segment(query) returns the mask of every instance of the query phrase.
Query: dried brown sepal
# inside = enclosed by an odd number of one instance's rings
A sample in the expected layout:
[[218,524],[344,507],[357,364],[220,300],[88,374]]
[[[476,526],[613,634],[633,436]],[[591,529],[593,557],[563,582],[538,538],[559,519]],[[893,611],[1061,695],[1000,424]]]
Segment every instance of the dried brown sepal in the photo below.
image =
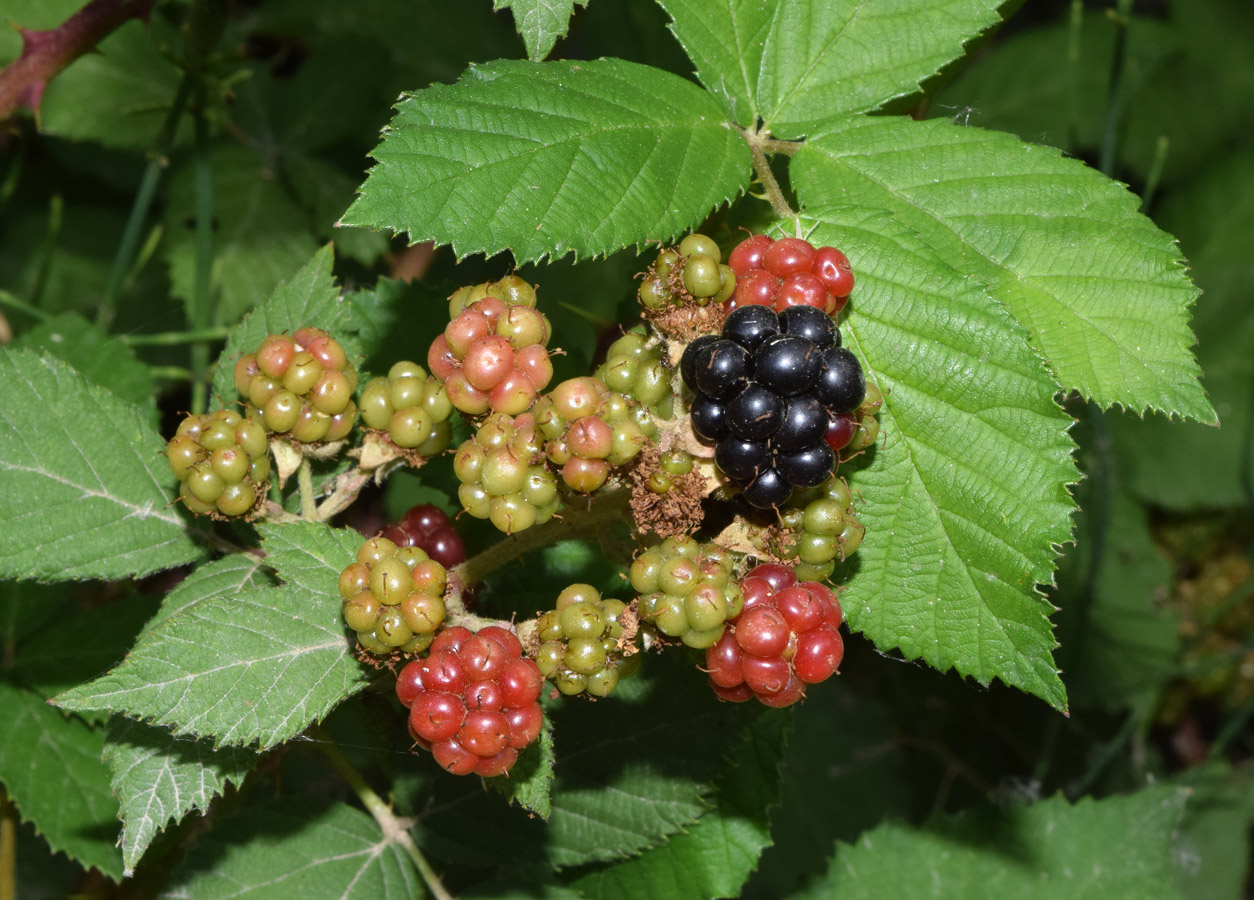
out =
[[644,317],[661,333],[687,343],[704,334],[716,334],[721,331],[728,313],[723,304],[711,302],[703,307],[690,302],[683,305],[669,306],[654,310],[642,309]]
[[415,450],[400,448],[389,439],[386,432],[373,429],[363,429],[365,436],[360,448],[350,451],[349,455],[357,459],[360,468],[369,471],[382,471],[384,475],[389,474],[402,464],[417,469],[429,462],[430,457],[418,454]]
[[405,653],[398,649],[386,656],[377,656],[356,641],[354,645],[353,656],[360,662],[378,670],[386,669],[390,672],[395,673],[398,667],[403,665],[414,655]]
[[691,533],[699,527],[703,517],[702,502],[710,490],[706,478],[697,466],[683,476],[671,476],[672,484],[669,490],[660,494],[650,490],[649,483],[651,476],[660,470],[660,453],[656,446],[650,446],[641,452],[636,465],[630,471],[632,490],[630,504],[638,532],[652,532],[662,538]]

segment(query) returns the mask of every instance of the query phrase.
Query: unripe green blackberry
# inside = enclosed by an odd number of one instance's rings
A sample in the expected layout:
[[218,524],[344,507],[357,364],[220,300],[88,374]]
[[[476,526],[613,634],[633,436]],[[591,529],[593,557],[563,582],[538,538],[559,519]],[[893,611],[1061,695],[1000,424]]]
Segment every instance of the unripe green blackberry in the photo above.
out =
[[573,490],[589,494],[604,485],[614,467],[622,466],[633,460],[658,431],[649,416],[644,417],[644,426],[636,413],[639,409],[627,395],[610,390],[600,378],[585,376],[564,381],[538,402],[535,409],[535,419],[540,433],[547,441],[544,448],[549,461],[560,470],[563,481]]
[[[602,698],[612,691],[620,679],[632,675],[638,668],[641,655],[633,650],[634,627],[626,603],[610,598],[603,598],[593,585],[572,583],[558,596],[556,608],[539,615],[536,629],[537,649],[533,656],[542,674],[565,695],[585,693]],[[624,648],[633,648],[631,655],[625,655]]]
[[352,398],[358,384],[358,376],[340,344],[320,329],[308,327],[299,330],[293,335],[273,334],[266,337],[255,353],[244,354],[234,367],[235,385],[241,397],[260,411],[260,421],[268,432],[283,434],[300,443],[317,443],[343,440],[351,431],[356,419],[356,405]]
[[595,373],[611,391],[624,395],[636,404],[647,409],[660,419],[669,419],[673,413],[673,400],[671,384],[671,371],[663,361],[663,349],[660,343],[650,344],[641,326],[625,334],[610,346],[606,360]]
[[865,532],[852,507],[852,494],[844,478],[834,476],[822,485],[800,494],[791,501],[788,507],[780,511],[780,526],[763,531],[758,542],[765,552],[794,567],[799,578],[806,581],[824,581],[831,576],[837,559],[844,560],[858,549]]
[[230,517],[249,515],[265,498],[270,471],[267,435],[256,410],[248,410],[247,418],[236,411],[223,409],[207,415],[190,415],[181,422],[174,437],[167,444],[167,459],[173,473],[180,482],[180,499],[194,513]]
[[454,471],[461,483],[458,495],[464,509],[473,517],[490,520],[500,531],[514,533],[550,519],[560,506],[555,476],[545,465],[532,462],[540,454],[540,441],[531,413],[516,416],[495,413],[488,416],[476,431],[475,437],[462,443],[454,459]]
[[429,647],[446,614],[443,597],[447,570],[418,547],[399,547],[387,538],[377,537],[366,541],[358,551],[356,561],[341,572],[337,587],[343,600],[342,616],[364,649],[376,656],[387,656],[398,650],[407,653],[417,653]]
[[662,249],[638,290],[638,298],[647,311],[656,312],[670,306],[696,305],[704,307],[711,303],[721,304],[731,297],[735,289],[735,275],[729,266],[721,263],[721,252],[715,242],[707,236],[695,233],[685,237],[677,247]]
[[451,434],[449,421],[453,407],[442,384],[414,362],[402,361],[392,366],[387,377],[374,378],[366,384],[361,396],[360,411],[362,420],[367,427],[385,435],[392,444],[419,457],[430,457],[447,449]]
[[725,630],[725,621],[739,613],[744,600],[733,578],[734,561],[730,553],[717,545],[700,543],[688,535],[670,538],[638,555],[631,567],[630,578],[633,587],[640,595],[638,613],[642,621],[652,624],[662,634],[680,639],[689,646],[702,650],[717,642]]

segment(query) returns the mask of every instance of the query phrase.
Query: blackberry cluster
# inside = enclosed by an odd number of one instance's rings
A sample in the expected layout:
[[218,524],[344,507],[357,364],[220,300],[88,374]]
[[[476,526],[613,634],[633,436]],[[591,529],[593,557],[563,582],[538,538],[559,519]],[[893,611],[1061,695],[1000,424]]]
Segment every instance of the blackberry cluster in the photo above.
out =
[[699,306],[722,303],[731,298],[736,286],[735,274],[729,266],[721,264],[721,252],[717,244],[708,236],[694,233],[685,237],[676,248],[664,248],[659,254],[638,290],[638,297],[645,310],[655,311],[671,306],[693,303]]
[[545,453],[549,461],[558,468],[564,483],[573,490],[590,494],[604,485],[614,467],[621,466],[635,458],[657,431],[647,411],[639,415],[644,408],[634,405],[627,396],[610,390],[599,378],[585,376],[564,381],[536,404],[535,419],[541,435],[546,438]]
[[357,561],[344,569],[339,577],[338,588],[343,599],[342,614],[347,625],[354,631],[362,648],[375,656],[388,656],[398,650],[407,653],[416,653],[428,648],[447,613],[443,597],[446,579],[446,569],[417,546],[401,547],[383,536],[366,540],[357,553]]
[[[430,347],[427,360],[431,373],[443,383],[452,405],[465,414],[476,416],[490,411],[518,416],[530,409],[538,393],[548,385],[553,373],[547,346],[552,331],[547,318],[535,308],[535,289],[520,290],[512,279],[509,289],[498,288],[507,281],[468,289],[466,294],[455,293],[450,302],[450,310],[462,307]],[[494,289],[502,296],[487,294],[468,303],[478,289]]]
[[454,319],[469,306],[478,301],[490,297],[498,298],[508,306],[518,306],[537,307],[537,297],[535,287],[517,275],[508,275],[497,281],[462,287],[456,290],[449,298],[449,319]]
[[841,607],[830,589],[814,581],[799,582],[793,571],[781,565],[765,564],[753,568],[740,583],[744,598],[742,612],[731,618],[728,632],[706,652],[706,666],[713,691],[722,699],[739,703],[755,698],[771,707],[789,706],[804,698],[805,686],[823,681],[835,673],[843,657],[843,642],[838,629],[842,621]]
[[750,304],[772,307],[778,312],[795,305],[812,306],[835,316],[843,309],[854,286],[854,278],[846,255],[834,247],[815,248],[808,241],[798,238],[772,239],[765,235],[754,235],[739,244],[729,255],[729,265],[736,278],[735,291],[729,302],[729,310]]
[[250,513],[264,499],[270,471],[267,433],[254,409],[247,418],[234,411],[222,409],[208,415],[190,415],[181,422],[174,437],[168,442],[166,453],[171,470],[181,483],[180,499],[194,513],[227,516],[241,516]]
[[243,355],[234,367],[235,385],[241,397],[260,411],[260,419],[267,431],[288,436],[294,441],[305,444],[338,441],[348,436],[355,422],[357,408],[352,398],[358,386],[358,376],[341,345],[324,331],[307,326],[290,335],[280,334],[267,336],[255,352]]
[[865,534],[865,528],[859,521],[852,506],[852,494],[844,479],[834,476],[822,485],[793,498],[788,509],[780,511],[780,526],[763,531],[763,550],[780,560],[797,560],[794,571],[799,580],[806,581],[824,581],[832,575],[836,558],[845,559],[857,550]]
[[640,663],[640,653],[624,654],[624,645],[630,644],[635,634],[628,634],[624,615],[628,606],[617,599],[602,598],[596,588],[587,584],[571,584],[557,597],[556,608],[539,615],[535,632],[540,643],[533,655],[541,673],[565,696],[586,693],[596,697],[608,696],[621,678],[634,674]]
[[532,414],[526,413],[515,417],[494,412],[482,422],[473,438],[462,443],[454,457],[454,471],[461,483],[457,493],[464,509],[473,517],[490,520],[499,531],[512,534],[552,518],[560,504],[555,475],[542,463],[532,464],[541,452],[540,439]]
[[673,398],[671,386],[671,373],[663,361],[661,343],[650,344],[642,328],[636,328],[623,335],[609,347],[606,360],[594,373],[610,390],[626,396],[661,419],[669,419],[673,411]]
[[366,426],[383,435],[396,447],[422,457],[434,456],[447,448],[451,437],[450,417],[453,408],[443,384],[413,362],[401,361],[392,366],[387,376],[374,378],[366,384],[361,395],[360,410],[362,420]]
[[428,657],[407,663],[398,674],[395,691],[399,700],[409,710],[408,727],[418,745],[432,753],[437,763],[451,774],[490,777],[506,774],[517,761],[519,752],[533,742],[541,732],[544,718],[538,700],[544,681],[535,663],[521,656],[522,646],[516,634],[501,626],[488,626],[472,634],[466,627],[456,626],[443,630],[432,643]]
[[795,487],[814,487],[827,480],[837,460],[826,440],[832,417],[856,410],[867,392],[864,373],[858,359],[841,344],[840,332],[829,315],[811,306],[793,306],[778,314],[762,305],[740,307],[728,316],[720,336],[704,335],[688,345],[680,361],[683,380],[695,394],[690,411],[693,430],[700,439],[715,446],[715,461],[722,473],[741,487],[745,501],[760,509],[775,508],[787,501]]
[[411,507],[405,514],[400,522],[385,529],[382,535],[401,548],[418,547],[447,570],[466,561],[466,548],[464,542],[448,516],[438,507],[432,504],[423,504]]
[[714,544],[702,544],[692,536],[670,537],[636,557],[630,569],[630,582],[640,596],[637,611],[641,620],[652,625],[664,635],[680,639],[686,645],[699,649],[710,647],[723,636],[726,622],[740,613],[743,603],[741,588],[733,579],[734,561],[731,554]]

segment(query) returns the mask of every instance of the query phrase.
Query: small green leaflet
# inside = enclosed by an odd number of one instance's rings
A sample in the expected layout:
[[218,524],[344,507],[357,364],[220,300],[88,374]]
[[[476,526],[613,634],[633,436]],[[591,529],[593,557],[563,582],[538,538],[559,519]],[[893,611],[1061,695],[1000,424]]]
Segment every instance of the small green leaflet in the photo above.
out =
[[657,69],[612,58],[591,61],[530,63],[506,60],[470,68],[456,84],[435,86],[405,96],[374,155],[377,162],[341,223],[407,232],[411,240],[451,244],[458,257],[480,252],[490,255],[509,249],[518,264],[550,257],[599,255],[648,240],[668,239],[701,221],[713,208],[737,196],[748,184],[751,166],[749,147],[725,117],[718,100],[687,80]]
[[878,108],[889,100],[916,92],[923,81],[963,54],[963,44],[999,21],[996,0],[765,0],[659,0],[674,21],[672,29],[696,65],[701,82],[713,93],[724,98],[734,121],[749,128],[762,119],[762,127],[777,138],[798,139],[827,121]]
[[886,897],[968,900],[974,897],[995,897],[1001,900],[1176,900],[1181,896],[1174,884],[1175,835],[1188,791],[1167,787],[1150,787],[1130,796],[1083,800],[1071,807],[1063,798],[1048,799],[1027,807],[973,811],[959,817],[946,817],[917,828],[886,822],[866,833],[852,846],[839,843],[827,875],[797,896],[795,900],[881,900]]
[[41,696],[0,680],[0,709],[4,710],[5,727],[0,728],[0,779],[24,820],[30,821],[55,851],[64,852],[84,866],[95,868],[117,880],[123,875],[122,857],[115,845],[118,806],[110,790],[108,772],[99,759],[105,738],[101,729],[92,729],[78,718],[65,715],[47,705]]
[[367,684],[364,674],[349,652],[349,640],[340,613],[337,573],[351,561],[361,538],[354,532],[334,531],[321,524],[266,526],[268,560],[288,582],[279,588],[252,588],[235,594],[215,596],[182,608],[144,636],[121,665],[102,677],[60,695],[55,703],[65,709],[107,710],[173,727],[174,733],[213,737],[219,746],[259,743],[262,750],[293,737]]
[[237,397],[233,373],[235,363],[242,354],[256,349],[267,335],[292,332],[310,325],[326,330],[339,340],[350,317],[349,305],[341,299],[332,274],[334,258],[332,245],[328,244],[312,255],[296,273],[276,287],[271,295],[243,320],[229,336],[214,373],[213,389],[221,404]]
[[306,900],[333,896],[342,900],[410,900],[426,893],[404,850],[383,835],[377,823],[369,815],[343,803],[331,802],[319,805],[284,796],[217,823],[213,829],[201,836],[161,897],[170,900]]
[[0,349],[0,498],[0,577],[57,581],[94,578],[111,579],[143,575],[189,562],[201,553],[184,516],[173,504],[175,481],[164,458],[164,442],[137,408],[92,384],[59,360],[30,351]]
[[[538,62],[547,57],[558,39],[566,36],[577,0],[494,0],[494,10],[510,9],[514,16],[516,28],[526,47],[528,58]],[[588,0],[578,0],[578,5],[586,6]]]
[[554,777],[554,750],[553,729],[551,721],[545,716],[540,736],[535,742],[520,754],[518,761],[508,775],[490,779],[487,783],[519,806],[542,819],[548,819],[551,813],[550,791]]
[[232,596],[248,588],[272,586],[275,582],[269,570],[258,557],[247,553],[236,553],[197,567],[173,590],[166,595],[157,611],[145,625],[144,632],[151,631],[173,615],[202,602],[221,596]]
[[1029,330],[1033,344],[1064,390],[1077,390],[1105,408],[1117,403],[1136,410],[1155,409],[1211,422],[1216,418],[1198,382],[1199,369],[1190,352],[1189,309],[1198,293],[1187,277],[1173,239],[1137,211],[1137,198],[1113,181],[1050,148],[1026,144],[1009,135],[932,120],[923,122],[884,117],[863,118],[832,128],[804,144],[789,164],[793,185],[805,206],[847,205],[891,210],[953,269],[981,282],[989,299],[1002,305]]
[[251,750],[236,748],[214,749],[209,739],[176,738],[167,730],[117,716],[112,719],[101,758],[111,773],[110,785],[121,806],[120,813],[123,823],[121,842],[125,874],[129,877],[154,837],[172,821],[177,821],[192,810],[206,810],[211,800],[222,792],[228,783],[239,784],[260,758]]
[[986,684],[995,677],[1063,708],[1066,698],[1051,657],[1054,641],[1048,615],[1052,608],[1036,588],[1052,581],[1057,546],[1069,540],[1072,502],[1065,486],[1080,479],[1071,457],[1070,420],[1054,401],[1054,384],[1026,343],[1024,333],[1003,309],[987,303],[977,284],[945,265],[897,218],[864,210],[817,210],[812,242],[845,248],[859,276],[853,311],[842,327],[843,338],[887,397],[879,416],[884,433],[873,455],[849,467],[851,486],[863,495],[856,512],[866,528],[866,540],[855,556],[842,601],[849,623],[885,650],[895,647],[942,670],[953,668]]

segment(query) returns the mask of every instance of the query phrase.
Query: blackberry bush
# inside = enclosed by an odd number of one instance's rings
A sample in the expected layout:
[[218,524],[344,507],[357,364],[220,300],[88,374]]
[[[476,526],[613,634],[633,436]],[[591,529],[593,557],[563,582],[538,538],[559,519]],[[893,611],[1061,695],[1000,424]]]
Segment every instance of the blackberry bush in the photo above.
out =
[[[564,4],[371,4],[84,1],[10,4],[0,55],[0,897],[315,896],[778,898],[951,894],[975,878],[1025,896],[1084,871],[1094,895],[1237,898],[1247,881],[1250,811],[1238,803],[1251,748],[1242,608],[1248,605],[1249,282],[1248,14],[1232,0],[1118,2],[1109,16],[1084,3],[999,28],[1011,5],[987,0],[764,0],[756,3]],[[1015,835],[1012,859],[988,835]]]

